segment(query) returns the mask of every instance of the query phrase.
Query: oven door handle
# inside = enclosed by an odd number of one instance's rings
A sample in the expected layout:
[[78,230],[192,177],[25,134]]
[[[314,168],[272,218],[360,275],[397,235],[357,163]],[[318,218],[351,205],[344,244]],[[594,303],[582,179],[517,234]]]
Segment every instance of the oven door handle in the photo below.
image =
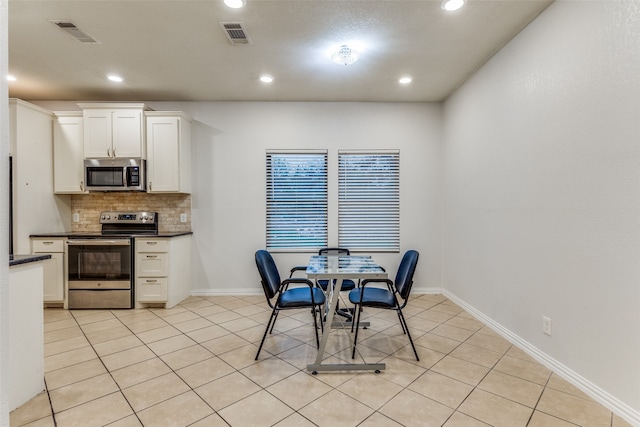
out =
[[98,246],[130,246],[131,243],[129,239],[89,239],[85,240],[68,240],[66,244],[70,245]]

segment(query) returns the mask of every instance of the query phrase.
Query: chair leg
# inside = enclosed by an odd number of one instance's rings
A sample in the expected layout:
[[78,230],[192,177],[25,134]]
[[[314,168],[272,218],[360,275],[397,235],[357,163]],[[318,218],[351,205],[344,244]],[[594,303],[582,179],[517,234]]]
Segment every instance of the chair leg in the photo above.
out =
[[401,319],[400,308],[396,309],[399,319],[403,332],[403,334],[405,334],[407,333],[407,329],[406,331],[405,327],[402,317]]
[[316,338],[317,348],[319,348],[319,337],[317,329],[317,323],[316,310],[315,305],[312,310],[313,311],[312,316],[313,314],[314,326],[314,330]]
[[271,326],[271,330],[272,328],[272,322],[275,323],[275,316],[276,318],[278,312],[275,307],[272,312],[263,336],[258,350],[256,355],[255,360],[258,360],[259,355],[263,346],[265,340]]
[[269,331],[270,335],[273,331],[273,329],[279,313],[279,311],[275,311],[275,315],[273,319],[273,321],[271,325],[271,330]]
[[353,310],[353,316],[351,328],[351,333],[355,332],[354,331],[354,327],[356,323],[356,321],[359,317],[359,315],[362,311],[360,306],[359,308],[359,305],[355,304]]
[[[318,306],[317,311],[318,319],[320,323],[321,328],[321,332],[324,333],[324,322],[323,322],[321,306]],[[317,330],[317,325],[316,328]],[[315,314],[314,315],[315,317]]]
[[420,360],[418,354],[411,336],[409,330],[408,326],[404,317],[402,313],[401,309],[396,310],[398,311],[399,317],[404,330],[406,330],[406,333],[408,337],[417,361],[419,361]]
[[[355,357],[356,346],[359,327],[360,319],[360,310],[357,309],[359,305],[356,305],[356,308],[355,313],[357,313],[356,317],[355,328],[355,332],[353,346],[352,355],[352,359],[356,358]],[[354,325],[352,323],[352,331],[353,329]]]

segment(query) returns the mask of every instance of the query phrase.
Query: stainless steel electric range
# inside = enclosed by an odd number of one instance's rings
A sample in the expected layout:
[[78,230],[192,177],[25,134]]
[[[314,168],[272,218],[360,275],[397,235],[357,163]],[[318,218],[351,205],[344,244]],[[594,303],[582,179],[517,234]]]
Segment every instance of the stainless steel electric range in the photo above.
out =
[[100,216],[101,233],[96,235],[79,235],[68,239],[68,263],[67,267],[68,283],[68,309],[97,309],[134,308],[134,283],[135,277],[134,254],[135,236],[158,235],[158,212],[102,212]]

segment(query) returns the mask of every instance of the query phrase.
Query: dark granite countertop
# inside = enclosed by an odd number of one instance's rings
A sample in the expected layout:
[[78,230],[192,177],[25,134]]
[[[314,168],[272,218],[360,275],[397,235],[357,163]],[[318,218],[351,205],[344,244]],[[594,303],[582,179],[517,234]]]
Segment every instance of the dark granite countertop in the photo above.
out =
[[46,260],[51,258],[51,254],[34,254],[30,255],[14,255],[10,256],[9,266],[12,266],[30,263],[40,261]]
[[43,233],[31,234],[30,237],[35,238],[87,238],[110,237],[116,238],[129,237],[135,237],[152,238],[156,237],[161,238],[170,238],[193,234],[193,231],[173,232],[163,232],[161,231],[157,234],[144,234],[140,235],[122,234],[104,235],[99,232],[61,232]]

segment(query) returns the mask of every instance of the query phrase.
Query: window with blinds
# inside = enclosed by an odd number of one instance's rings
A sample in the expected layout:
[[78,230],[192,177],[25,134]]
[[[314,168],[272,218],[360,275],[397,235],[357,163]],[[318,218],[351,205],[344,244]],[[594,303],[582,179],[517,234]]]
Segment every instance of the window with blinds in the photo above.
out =
[[339,221],[338,230],[339,246],[355,250],[380,251],[400,251],[400,217],[399,152],[375,153],[354,153],[340,152],[339,157]]
[[316,249],[327,246],[327,153],[287,153],[267,152],[266,159],[267,184],[266,191],[267,208],[266,245],[268,250],[295,250]]

